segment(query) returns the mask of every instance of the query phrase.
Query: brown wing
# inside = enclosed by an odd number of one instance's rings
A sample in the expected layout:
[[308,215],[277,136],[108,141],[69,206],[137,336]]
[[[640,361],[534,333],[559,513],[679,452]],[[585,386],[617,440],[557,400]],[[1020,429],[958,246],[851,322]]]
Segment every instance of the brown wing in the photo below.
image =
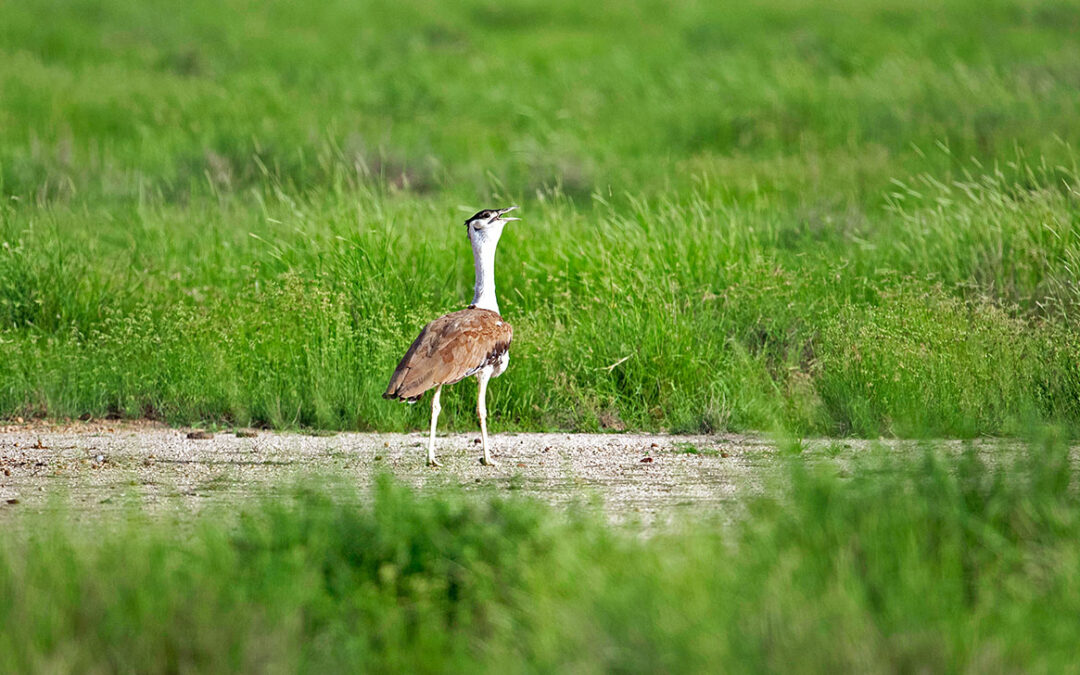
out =
[[384,398],[416,401],[428,390],[439,385],[454,383],[475,373],[485,366],[496,363],[508,349],[512,338],[512,327],[496,312],[484,309],[470,308],[442,316],[425,326],[398,365],[389,382]]

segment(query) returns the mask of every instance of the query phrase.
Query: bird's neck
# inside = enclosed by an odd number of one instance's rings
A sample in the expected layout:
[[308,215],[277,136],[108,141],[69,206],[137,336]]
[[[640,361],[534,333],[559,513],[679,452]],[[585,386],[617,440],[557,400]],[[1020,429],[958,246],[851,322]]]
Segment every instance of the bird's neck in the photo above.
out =
[[494,265],[497,242],[497,238],[478,237],[472,240],[473,247],[475,270],[475,279],[474,296],[471,304],[478,308],[491,310],[499,314],[499,309],[495,289]]

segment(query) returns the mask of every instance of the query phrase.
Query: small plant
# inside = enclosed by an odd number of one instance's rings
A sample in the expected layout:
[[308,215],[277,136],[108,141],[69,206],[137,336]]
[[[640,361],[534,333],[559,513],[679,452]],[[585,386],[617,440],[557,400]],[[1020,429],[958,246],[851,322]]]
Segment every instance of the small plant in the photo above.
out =
[[793,456],[799,456],[805,453],[809,448],[808,442],[801,438],[789,438],[781,441],[778,445],[778,450],[782,455]]
[[686,454],[713,457],[720,455],[720,451],[714,448],[700,447],[688,442],[683,442],[679,441],[672,444],[674,452],[678,454]]
[[525,476],[519,472],[516,472],[510,476],[507,482],[507,490],[516,491],[524,489],[526,482]]

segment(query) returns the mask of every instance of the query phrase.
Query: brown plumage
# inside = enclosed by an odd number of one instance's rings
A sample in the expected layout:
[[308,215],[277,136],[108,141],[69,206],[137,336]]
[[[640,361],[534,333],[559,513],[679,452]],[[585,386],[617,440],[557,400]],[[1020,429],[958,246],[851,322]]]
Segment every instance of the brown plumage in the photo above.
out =
[[441,385],[455,383],[476,373],[486,366],[496,366],[507,352],[513,336],[512,327],[495,311],[471,307],[439,317],[425,326],[401,360],[391,378],[383,397],[415,402],[428,390]]

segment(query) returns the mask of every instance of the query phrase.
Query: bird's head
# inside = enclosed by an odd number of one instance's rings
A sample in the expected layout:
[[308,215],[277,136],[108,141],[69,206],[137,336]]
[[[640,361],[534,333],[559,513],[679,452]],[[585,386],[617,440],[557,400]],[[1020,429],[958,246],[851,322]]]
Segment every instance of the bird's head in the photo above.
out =
[[521,220],[518,218],[504,215],[518,208],[518,206],[511,206],[500,209],[483,209],[468,219],[465,223],[470,240],[476,243],[491,240],[497,240],[507,222]]

